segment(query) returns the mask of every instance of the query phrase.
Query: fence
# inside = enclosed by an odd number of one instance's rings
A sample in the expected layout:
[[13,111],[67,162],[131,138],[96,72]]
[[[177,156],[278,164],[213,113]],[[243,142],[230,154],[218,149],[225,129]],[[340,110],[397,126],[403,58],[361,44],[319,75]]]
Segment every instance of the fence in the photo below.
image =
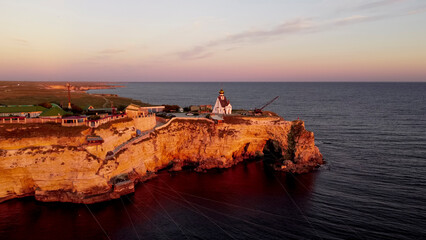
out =
[[95,128],[99,126],[108,122],[120,119],[127,117],[126,114],[122,114],[118,115],[109,116],[96,120],[85,120],[82,122],[70,123],[64,122],[62,118],[37,118],[15,117],[0,117],[0,124],[29,124],[33,123],[37,124],[52,123],[58,123],[63,125],[61,126],[79,126],[86,125],[90,127]]
[[17,117],[1,117],[0,119],[0,123],[7,124],[20,124],[39,123],[61,123],[61,119],[59,118],[35,118]]
[[171,122],[175,121],[176,120],[182,120],[199,121],[206,121],[214,124],[215,122],[212,120],[205,118],[198,118],[182,117],[175,117],[170,120],[165,124],[161,126],[155,128],[155,130],[159,130],[166,127],[171,124]]
[[122,114],[118,115],[114,115],[105,117],[100,119],[94,120],[88,120],[87,122],[87,126],[92,127],[90,128],[95,128],[103,124],[107,123],[111,121],[122,119],[127,117],[127,115],[125,114]]

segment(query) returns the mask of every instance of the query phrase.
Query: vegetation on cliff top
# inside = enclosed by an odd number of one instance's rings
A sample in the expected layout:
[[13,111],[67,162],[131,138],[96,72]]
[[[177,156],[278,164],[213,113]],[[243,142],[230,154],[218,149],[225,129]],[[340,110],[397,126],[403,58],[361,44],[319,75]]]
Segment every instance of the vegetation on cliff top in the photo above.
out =
[[75,127],[63,127],[59,124],[49,123],[43,124],[10,124],[0,125],[0,139],[19,139],[26,138],[49,137],[77,137],[81,136],[81,132],[89,128],[89,127],[85,126]]

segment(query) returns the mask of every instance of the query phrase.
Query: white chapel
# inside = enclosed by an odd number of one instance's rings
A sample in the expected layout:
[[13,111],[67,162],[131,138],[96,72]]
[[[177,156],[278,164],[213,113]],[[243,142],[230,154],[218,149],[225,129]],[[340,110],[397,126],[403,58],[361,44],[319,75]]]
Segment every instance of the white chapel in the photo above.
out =
[[219,114],[231,114],[232,112],[232,107],[229,100],[224,96],[224,92],[222,88],[219,92],[219,95],[214,106],[212,113]]

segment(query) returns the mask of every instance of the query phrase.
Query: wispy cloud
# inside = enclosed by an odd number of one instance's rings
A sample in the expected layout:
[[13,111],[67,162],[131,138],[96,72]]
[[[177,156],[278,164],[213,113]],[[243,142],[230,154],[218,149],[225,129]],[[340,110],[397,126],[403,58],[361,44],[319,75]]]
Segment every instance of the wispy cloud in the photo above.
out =
[[24,39],[18,38],[13,38],[12,40],[16,43],[20,45],[22,45],[27,46],[29,43],[30,42]]
[[[371,22],[386,19],[422,13],[426,12],[426,8],[420,8],[415,10],[407,11],[403,13],[399,13],[380,15],[354,15],[342,18],[329,20],[318,20],[318,18],[313,21],[313,18],[301,18],[288,21],[269,29],[261,29],[244,31],[226,36],[226,37],[214,40],[198,45],[186,50],[178,52],[174,54],[183,60],[192,60],[208,58],[208,57],[213,56],[216,51],[231,51],[239,47],[244,44],[262,41],[265,41],[273,37],[279,37],[300,34],[326,31],[338,27],[342,27],[359,23]],[[357,9],[370,9],[404,1],[406,0],[382,0],[358,6]]]
[[415,10],[412,10],[406,13],[408,14],[405,15],[413,15],[417,14],[424,13],[426,12],[426,7],[421,7],[423,8],[419,8]]
[[275,27],[275,28],[268,30],[262,30],[248,31],[228,36],[228,37],[217,42],[220,43],[228,43],[255,40],[261,38],[265,38],[274,36],[287,34],[296,33],[308,30],[313,28],[315,24],[311,20],[305,19],[296,19],[294,20],[288,21]]
[[214,54],[211,52],[207,52],[209,48],[208,44],[203,46],[198,46],[191,48],[191,49],[176,53],[179,57],[180,58],[184,60],[193,60],[206,58],[211,56]]
[[[240,43],[238,44],[256,41],[260,41],[276,36],[299,33],[315,29],[315,23],[308,19],[296,19],[294,20],[288,21],[273,28],[268,30],[251,30],[238,33],[230,35],[224,38],[215,40],[202,45],[196,46],[190,49],[176,53],[181,59],[188,60],[199,59],[208,57],[214,55],[210,50],[215,47],[222,46]],[[228,50],[232,48],[227,48]]]
[[354,5],[344,6],[344,7],[337,10],[337,13],[354,13],[354,14],[362,12],[371,12],[381,10],[386,7],[396,4],[405,2],[408,0],[379,0],[377,1],[371,1],[367,3],[356,4],[356,2]]
[[389,5],[396,3],[403,2],[407,0],[379,0],[381,1],[377,1],[364,4],[360,5],[355,8],[355,10],[366,10],[376,8],[378,8]]
[[380,20],[380,19],[388,17],[389,16],[385,16],[379,15],[373,16],[353,15],[355,16],[352,16],[340,19],[335,20],[335,24],[338,25],[346,25],[358,23],[365,22]]

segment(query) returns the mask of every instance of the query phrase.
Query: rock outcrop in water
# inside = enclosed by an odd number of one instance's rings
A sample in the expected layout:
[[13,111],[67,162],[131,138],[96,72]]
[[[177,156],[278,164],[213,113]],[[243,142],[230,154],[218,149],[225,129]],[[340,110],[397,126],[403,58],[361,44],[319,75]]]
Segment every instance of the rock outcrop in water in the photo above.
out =
[[9,133],[0,135],[0,202],[17,197],[32,196],[41,201],[54,201],[84,203],[93,203],[117,198],[134,191],[134,184],[148,179],[161,169],[168,168],[173,171],[179,171],[185,166],[193,167],[197,171],[204,171],[214,168],[228,168],[246,159],[262,157],[264,153],[275,158],[269,161],[275,169],[295,173],[306,173],[323,164],[323,159],[318,149],[314,144],[314,134],[305,129],[303,121],[285,121],[278,117],[226,117],[224,123],[217,124],[207,119],[175,119],[151,132],[145,137],[132,142],[112,157],[105,158],[107,152],[130,139],[135,129],[148,130],[155,126],[155,118],[141,118],[111,124],[94,132],[106,140],[102,146],[84,146],[84,134],[88,133],[89,129],[76,129],[77,133],[70,134],[58,133],[57,136],[44,135],[43,129],[30,129],[33,133],[23,138],[13,134],[22,130],[23,125],[11,130],[10,126],[2,125],[0,131]]

